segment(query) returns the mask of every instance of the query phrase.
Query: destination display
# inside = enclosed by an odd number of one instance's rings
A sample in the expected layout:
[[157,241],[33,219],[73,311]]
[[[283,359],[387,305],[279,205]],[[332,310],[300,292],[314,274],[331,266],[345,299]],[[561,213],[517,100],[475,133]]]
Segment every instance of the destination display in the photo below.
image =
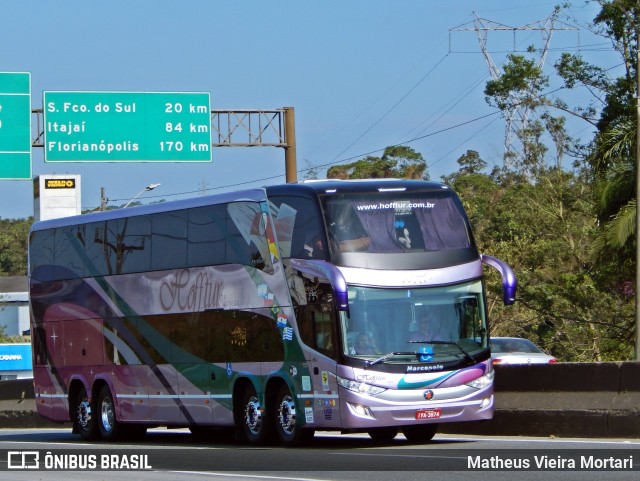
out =
[[44,144],[45,162],[211,162],[212,156],[210,114],[210,93],[154,92],[77,92],[47,91],[43,97],[44,125]]
[[0,179],[31,179],[31,85],[29,73],[20,73],[0,72]]

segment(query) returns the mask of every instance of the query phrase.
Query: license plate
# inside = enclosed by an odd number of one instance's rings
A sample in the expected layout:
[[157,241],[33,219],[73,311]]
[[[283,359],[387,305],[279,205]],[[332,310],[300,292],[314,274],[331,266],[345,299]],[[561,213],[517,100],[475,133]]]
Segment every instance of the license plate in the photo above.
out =
[[439,409],[425,409],[421,410],[417,410],[415,415],[415,419],[417,420],[428,419],[436,419],[441,417],[441,410]]

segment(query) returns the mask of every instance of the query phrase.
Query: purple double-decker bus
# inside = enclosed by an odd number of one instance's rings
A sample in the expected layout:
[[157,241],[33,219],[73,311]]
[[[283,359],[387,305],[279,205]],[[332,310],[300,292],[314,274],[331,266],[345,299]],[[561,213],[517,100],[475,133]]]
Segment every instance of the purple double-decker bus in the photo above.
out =
[[375,440],[390,440],[400,432],[411,442],[429,442],[440,423],[489,419],[493,413],[493,372],[490,358],[483,264],[497,268],[502,275],[504,304],[514,303],[516,283],[512,270],[498,259],[478,253],[461,201],[449,187],[432,181],[380,180],[326,181],[295,183],[37,222],[30,231],[29,264],[34,382],[38,414],[57,422],[70,422],[84,440],[115,440],[142,435],[150,426],[187,427],[200,436],[225,427],[255,446],[276,439],[284,445],[297,445],[313,436],[315,431],[366,432]]

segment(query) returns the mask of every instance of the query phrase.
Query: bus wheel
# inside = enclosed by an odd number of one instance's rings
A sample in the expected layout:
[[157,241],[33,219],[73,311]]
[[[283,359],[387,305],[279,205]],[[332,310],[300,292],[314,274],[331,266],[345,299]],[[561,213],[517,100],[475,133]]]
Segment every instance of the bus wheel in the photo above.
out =
[[251,445],[262,445],[267,443],[271,435],[269,423],[268,415],[264,407],[261,403],[253,386],[251,386],[244,391],[241,403],[241,424],[244,437]]
[[438,428],[438,424],[427,424],[425,425],[417,425],[405,426],[401,429],[403,434],[407,439],[411,443],[425,443],[430,441],[434,437],[436,433]]
[[303,429],[297,422],[297,418],[298,414],[294,399],[291,395],[289,389],[284,385],[280,387],[276,400],[275,407],[275,427],[278,438],[283,445],[288,446],[295,446],[303,444],[311,440],[314,434],[314,430],[310,429]]
[[98,400],[99,418],[98,427],[103,440],[111,442],[116,441],[119,437],[123,428],[116,419],[114,402],[109,388],[106,385],[101,388]]
[[394,427],[385,427],[381,428],[374,428],[367,431],[368,435],[375,441],[380,442],[387,442],[392,440],[396,437],[399,432],[399,429]]
[[100,434],[99,434],[97,418],[95,410],[95,403],[92,403],[88,398],[85,388],[83,386],[77,394],[75,405],[74,431],[79,433],[82,439],[86,441],[93,441],[98,439]]

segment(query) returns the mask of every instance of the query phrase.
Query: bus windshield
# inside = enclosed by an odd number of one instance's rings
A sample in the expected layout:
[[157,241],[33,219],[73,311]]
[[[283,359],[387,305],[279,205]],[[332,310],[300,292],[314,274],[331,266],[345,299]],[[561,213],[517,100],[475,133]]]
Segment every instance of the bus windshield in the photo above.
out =
[[454,249],[465,249],[470,247],[472,242],[464,212],[456,196],[450,191],[444,189],[440,191],[431,191],[407,193],[399,192],[382,192],[372,198],[371,194],[337,194],[325,197],[324,207],[330,243],[333,252],[355,252],[388,253],[436,251]]
[[349,286],[349,313],[343,313],[341,327],[345,356],[372,359],[387,355],[397,354],[389,357],[388,362],[419,362],[416,352],[431,352],[434,362],[455,361],[478,353],[487,347],[485,310],[483,302],[481,281],[477,280],[453,286],[400,289]]

